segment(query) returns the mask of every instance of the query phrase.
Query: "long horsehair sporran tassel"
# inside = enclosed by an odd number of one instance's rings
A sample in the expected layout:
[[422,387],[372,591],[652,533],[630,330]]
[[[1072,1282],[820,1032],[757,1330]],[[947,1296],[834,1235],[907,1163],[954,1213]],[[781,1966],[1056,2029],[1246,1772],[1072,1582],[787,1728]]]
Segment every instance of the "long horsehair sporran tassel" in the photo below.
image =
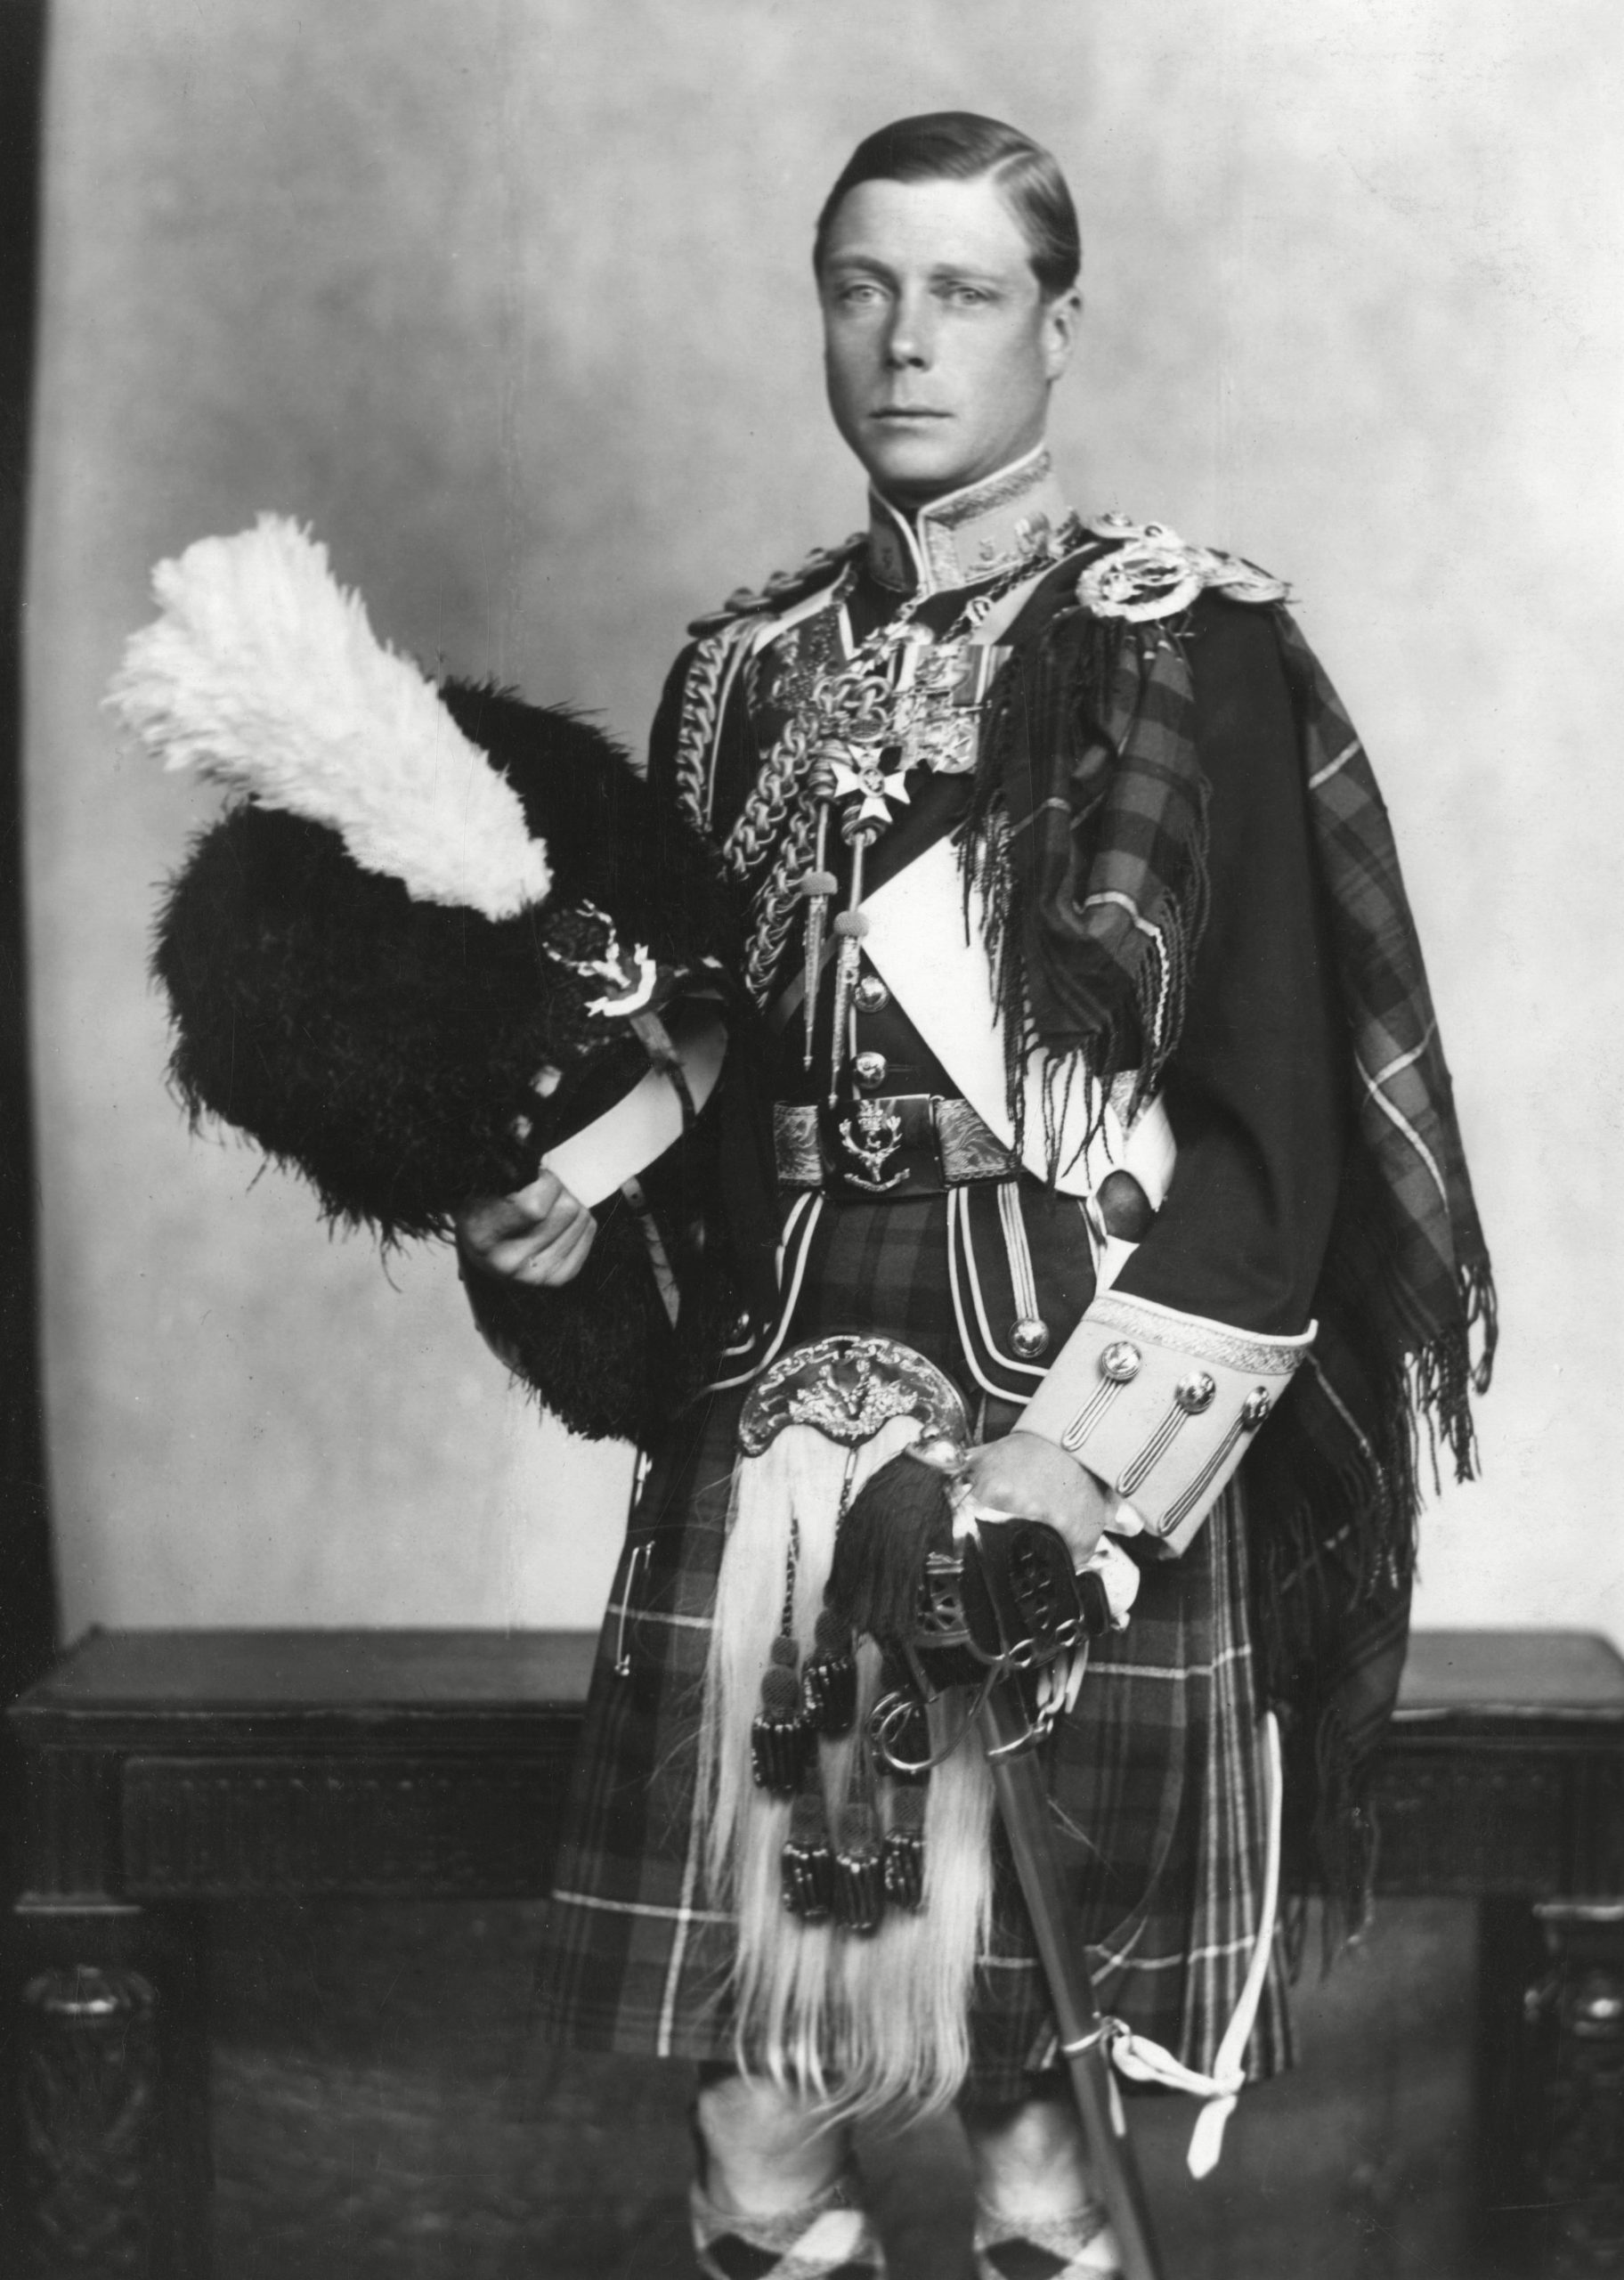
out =
[[789,1831],[781,1852],[781,1874],[784,1905],[805,1925],[827,1922],[833,1910],[834,1865],[825,1802],[814,1769],[809,1785],[798,1793],[792,1806]]
[[751,1727],[752,1776],[757,1786],[777,1796],[792,1796],[799,1789],[814,1739],[801,1715],[801,1689],[797,1672],[798,1649],[793,1639],[782,1635],[773,1641],[768,1665],[760,1682],[760,1707]]
[[[838,1933],[832,1920],[805,1921],[785,1906],[783,1854],[797,1807],[753,1785],[750,1742],[767,1643],[781,1633],[793,1511],[800,1537],[792,1625],[796,1639],[811,1641],[829,1571],[849,1454],[807,1426],[789,1426],[760,1456],[739,1462],[710,1637],[701,1734],[702,1879],[696,1904],[733,1913],[738,1931],[728,1999],[737,2061],[746,2071],[811,2093],[857,2115],[904,2105],[921,2112],[945,2110],[960,2089],[969,2064],[968,2014],[976,1966],[991,1923],[991,1776],[973,1732],[933,1774],[927,1791],[922,1913],[892,1906],[877,1931],[865,1938]],[[880,1653],[866,1641],[858,1645],[856,1732],[819,1747],[821,1784],[831,1799],[848,1795],[855,1754],[880,1690]],[[918,1433],[914,1420],[893,1420],[856,1453],[855,1491]],[[947,1718],[932,1739],[944,1749],[962,1724],[962,1706],[946,1697]]]
[[923,1908],[924,1897],[925,1823],[928,1800],[927,1788],[918,1781],[899,1784],[892,1789],[883,1850],[883,1883],[888,1900],[896,1907],[916,1911]]
[[885,1887],[882,1842],[875,1806],[867,1799],[854,1799],[840,1811],[833,1866],[833,1912],[835,1924],[846,1933],[865,1937],[878,1931],[885,1913]]
[[809,1728],[823,1738],[836,1738],[850,1733],[855,1722],[857,1700],[857,1668],[854,1640],[850,1627],[825,1605],[817,1616],[812,1652],[802,1672],[802,1717]]

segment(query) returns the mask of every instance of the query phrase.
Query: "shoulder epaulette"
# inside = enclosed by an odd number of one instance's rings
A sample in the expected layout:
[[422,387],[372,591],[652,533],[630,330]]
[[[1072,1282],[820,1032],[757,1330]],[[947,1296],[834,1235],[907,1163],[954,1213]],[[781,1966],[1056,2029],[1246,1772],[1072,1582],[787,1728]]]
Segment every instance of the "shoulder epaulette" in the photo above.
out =
[[734,590],[718,610],[695,618],[687,628],[690,634],[698,637],[714,632],[742,617],[773,615],[794,605],[834,578],[865,544],[866,533],[857,533],[836,547],[815,549],[795,571],[774,574],[759,590],[744,587]]
[[1113,513],[1091,521],[1086,526],[1092,536],[1108,542],[1108,550],[1091,559],[1078,576],[1077,599],[1095,615],[1144,623],[1173,616],[1190,607],[1204,590],[1217,590],[1238,601],[1257,604],[1279,603],[1290,598],[1287,585],[1242,558],[1187,543],[1173,530],[1158,524],[1138,525]]

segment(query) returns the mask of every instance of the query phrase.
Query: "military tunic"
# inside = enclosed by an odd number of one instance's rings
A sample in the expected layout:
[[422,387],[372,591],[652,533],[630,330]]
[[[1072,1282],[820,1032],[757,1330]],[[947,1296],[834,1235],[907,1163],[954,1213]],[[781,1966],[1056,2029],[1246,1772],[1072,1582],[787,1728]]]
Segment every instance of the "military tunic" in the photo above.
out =
[[[832,1123],[818,1104],[836,1079],[842,1103],[954,1100],[955,1079],[865,954],[845,1035],[836,1039],[825,965],[808,1046],[800,976],[805,912],[796,911],[763,994],[775,1034],[774,1089],[807,1165],[783,1154],[781,1297],[775,1317],[747,1325],[716,1389],[678,1420],[651,1455],[608,1608],[539,1975],[541,2019],[579,2046],[704,2059],[728,2055],[732,1923],[705,1885],[694,1800],[696,1738],[710,1616],[727,1527],[735,1421],[750,1377],[788,1344],[838,1329],[897,1336],[949,1372],[987,1437],[1010,1429],[1058,1356],[1068,1356],[1081,1417],[1094,1364],[1135,1323],[1208,1393],[1207,1462],[1173,1466],[1158,1509],[1180,1511],[1175,1557],[1150,1533],[1126,1540],[1143,1579],[1129,1628],[1095,1644],[1077,1700],[1044,1746],[1057,1828],[1084,1910],[1101,2006],[1205,2071],[1235,2005],[1257,1932],[1268,1817],[1248,1620],[1244,1474],[1235,1478],[1249,1380],[1287,1373],[1304,1341],[1342,1163],[1348,1105],[1294,717],[1268,613],[1200,585],[1156,627],[1187,659],[1206,786],[1209,916],[1158,1105],[1176,1153],[1131,1242],[1109,1243],[1095,1197],[1055,1189],[1029,1168],[943,1182],[928,1144],[870,1156],[873,1193],[828,1167]],[[1037,460],[903,523],[878,501],[868,540],[701,640],[677,662],[654,730],[650,770],[727,843],[821,662],[839,664],[899,615],[938,642],[976,611],[1011,644],[1076,593],[1079,533]],[[999,1840],[993,1930],[972,2001],[972,2094],[1009,2097],[1054,2062],[1052,2030],[1024,1907]],[[911,768],[866,859],[871,897],[954,832],[969,793],[958,723],[959,765]],[[1259,2076],[1286,2062],[1288,2032],[1277,1955],[1245,2062]],[[1158,1514],[1155,1462],[1136,1477],[1135,1510]],[[1149,1446],[1162,1429],[1148,1407],[1130,1437]]]

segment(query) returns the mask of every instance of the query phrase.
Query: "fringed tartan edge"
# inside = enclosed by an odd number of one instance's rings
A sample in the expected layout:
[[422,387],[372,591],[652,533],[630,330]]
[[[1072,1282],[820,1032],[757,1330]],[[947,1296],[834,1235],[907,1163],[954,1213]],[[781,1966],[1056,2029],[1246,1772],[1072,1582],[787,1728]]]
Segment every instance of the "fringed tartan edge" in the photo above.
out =
[[[1346,715],[1294,623],[1273,613],[1303,735],[1311,805],[1328,893],[1340,928],[1339,965],[1352,1022],[1372,983],[1355,877],[1404,916],[1398,965],[1382,978],[1404,995],[1428,1049],[1419,1066],[1439,1127],[1448,1185],[1440,1205],[1420,1217],[1357,1126],[1314,1312],[1322,1327],[1314,1354],[1248,1462],[1255,1630],[1263,1690],[1286,1733],[1293,1884],[1324,1894],[1328,1945],[1357,1933],[1368,1914],[1376,1841],[1368,1798],[1373,1755],[1397,1690],[1416,1557],[1423,1422],[1435,1484],[1446,1450],[1458,1481],[1474,1478],[1478,1456],[1469,1396],[1488,1390],[1498,1331],[1496,1294],[1455,1126],[1450,1090],[1386,818],[1361,753],[1341,774],[1354,822],[1320,809],[1316,786],[1327,751],[1345,763]],[[1117,1077],[1136,1071],[1133,1112],[1157,1088],[1180,1038],[1187,983],[1207,916],[1207,786],[1194,749],[1194,711],[1175,664],[1188,618],[1139,630],[1061,604],[1015,655],[995,685],[961,851],[966,902],[979,893],[1003,1037],[1008,1105],[1021,1144],[1028,1056],[1045,1050],[1044,1151],[1053,1179],[1067,1094],[1080,1063],[1105,1100]],[[1131,853],[1143,885],[1125,940],[1077,940],[1078,881],[1101,852]]]
[[1251,1458],[1246,1472],[1252,1551],[1253,1633],[1263,1698],[1280,1717],[1286,1749],[1287,1867],[1297,1956],[1307,1900],[1323,1901],[1325,1958],[1363,1931],[1370,1915],[1379,1836],[1369,1800],[1374,1763],[1397,1688],[1407,1638],[1422,1492],[1423,1429],[1435,1489],[1441,1484],[1440,1454],[1448,1452],[1457,1482],[1477,1477],[1477,1447],[1468,1396],[1489,1389],[1498,1328],[1494,1284],[1486,1258],[1458,1271],[1459,1319],[1393,1362],[1376,1365],[1374,1431],[1362,1430],[1311,1360]]

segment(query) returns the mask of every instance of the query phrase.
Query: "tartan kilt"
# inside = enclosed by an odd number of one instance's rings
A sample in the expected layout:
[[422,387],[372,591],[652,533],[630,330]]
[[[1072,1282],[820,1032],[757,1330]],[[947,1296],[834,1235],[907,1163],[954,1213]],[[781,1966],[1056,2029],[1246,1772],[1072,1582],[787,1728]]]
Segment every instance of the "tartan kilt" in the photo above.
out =
[[[1089,1959],[1101,2007],[1200,2071],[1209,2070],[1250,1962],[1263,1889],[1266,1796],[1247,1617],[1245,1532],[1238,1493],[1230,1489],[1181,1559],[1141,1559],[1141,1587],[1128,1628],[1094,1642],[1077,1703],[1043,1745],[1057,1839],[1090,1935]],[[742,1388],[711,1395],[683,1414],[654,1453],[609,1598],[538,1966],[537,2007],[541,2030],[583,2049],[723,2061],[733,2055],[726,1991],[735,1948],[733,1919],[706,1893],[694,1798],[698,1732],[710,1623],[727,1529]],[[935,1360],[974,1396],[954,1323],[945,1198],[905,1202],[824,1204],[789,1335],[793,1340],[857,1329],[894,1336]],[[1054,2025],[1014,1868],[1000,1829],[995,1834],[993,1927],[972,1995],[970,2098],[1017,2098],[1059,2063]],[[1282,1942],[1279,1935],[1245,2064],[1255,2080],[1290,2064]],[[1051,1320],[1058,1347],[1092,1289],[1084,1249],[1072,1322]],[[1013,1424],[1016,1405],[995,1404],[984,1421],[989,1435]]]

